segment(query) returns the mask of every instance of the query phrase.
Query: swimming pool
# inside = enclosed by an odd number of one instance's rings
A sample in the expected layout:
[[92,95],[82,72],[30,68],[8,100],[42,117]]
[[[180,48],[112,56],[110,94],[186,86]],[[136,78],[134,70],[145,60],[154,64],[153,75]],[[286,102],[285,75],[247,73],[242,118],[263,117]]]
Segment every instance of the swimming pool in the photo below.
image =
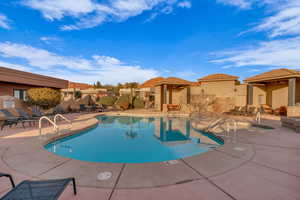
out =
[[53,153],[61,156],[78,160],[93,162],[126,163],[135,163],[158,162],[174,160],[203,153],[222,145],[222,140],[209,133],[202,133],[193,129],[189,119],[177,118],[157,118],[149,117],[149,118],[121,116],[98,116],[99,124],[94,128],[82,132],[56,141],[46,145],[44,148]]

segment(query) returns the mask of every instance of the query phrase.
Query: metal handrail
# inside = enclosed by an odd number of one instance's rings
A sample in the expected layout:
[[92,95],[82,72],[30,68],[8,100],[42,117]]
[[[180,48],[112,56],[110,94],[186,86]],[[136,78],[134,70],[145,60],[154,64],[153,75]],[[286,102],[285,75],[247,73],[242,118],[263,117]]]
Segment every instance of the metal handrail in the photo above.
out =
[[230,124],[228,123],[232,122],[233,124],[233,130],[235,134],[237,131],[237,124],[236,120],[232,119],[227,119],[226,121],[227,123],[226,124],[227,132],[229,133],[231,129]]
[[45,116],[44,116],[40,118],[39,121],[39,135],[41,138],[42,134],[42,121],[45,120],[46,120],[53,125],[54,129],[56,133],[59,131],[59,128],[55,122],[54,122],[49,118]]
[[257,112],[255,120],[258,124],[261,124],[261,113],[259,112]]
[[59,117],[68,122],[68,124],[69,122],[72,128],[72,121],[60,114],[56,114],[54,117],[54,123],[57,124],[57,120]]
[[54,123],[57,124],[57,119],[60,118],[68,122],[70,126],[69,125],[69,129],[72,129],[72,121],[67,118],[61,114],[56,114],[54,117]]

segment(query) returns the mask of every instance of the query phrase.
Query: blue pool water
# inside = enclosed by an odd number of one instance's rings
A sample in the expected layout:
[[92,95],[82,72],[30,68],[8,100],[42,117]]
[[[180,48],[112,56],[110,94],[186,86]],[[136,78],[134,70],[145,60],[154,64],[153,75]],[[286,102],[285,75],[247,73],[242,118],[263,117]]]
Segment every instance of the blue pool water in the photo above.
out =
[[96,127],[75,135],[56,141],[45,146],[47,150],[55,154],[65,157],[84,161],[97,162],[124,163],[135,163],[158,162],[178,159],[199,154],[205,152],[222,144],[222,141],[210,134],[198,132],[192,128],[188,119],[176,118],[147,118],[135,117],[113,116],[102,116],[97,118],[99,119],[99,123]]

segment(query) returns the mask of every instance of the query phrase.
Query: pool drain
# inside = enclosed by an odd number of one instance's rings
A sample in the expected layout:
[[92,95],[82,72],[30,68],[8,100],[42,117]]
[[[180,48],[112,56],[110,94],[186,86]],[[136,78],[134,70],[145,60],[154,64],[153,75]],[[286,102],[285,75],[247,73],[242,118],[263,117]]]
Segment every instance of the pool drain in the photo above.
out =
[[98,174],[97,177],[98,180],[101,181],[107,180],[111,178],[112,174],[111,172],[102,172]]

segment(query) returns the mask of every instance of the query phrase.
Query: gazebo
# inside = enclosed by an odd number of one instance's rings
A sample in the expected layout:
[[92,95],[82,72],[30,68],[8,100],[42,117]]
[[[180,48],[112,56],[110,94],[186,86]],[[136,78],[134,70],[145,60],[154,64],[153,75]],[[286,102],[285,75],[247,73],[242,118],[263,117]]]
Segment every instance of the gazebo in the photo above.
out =
[[276,109],[282,106],[288,107],[288,116],[300,115],[300,71],[282,68],[266,72],[249,78],[245,79],[245,81],[248,85],[248,90],[247,92],[248,100],[247,99],[248,105],[260,106],[258,105],[266,104],[273,108],[271,109]]
[[180,110],[182,109],[182,105],[189,104],[190,102],[190,86],[193,85],[193,82],[186,81],[186,80],[174,77],[170,77],[162,80],[156,83],[155,88],[155,106],[157,110],[161,111],[166,112],[170,110]]

